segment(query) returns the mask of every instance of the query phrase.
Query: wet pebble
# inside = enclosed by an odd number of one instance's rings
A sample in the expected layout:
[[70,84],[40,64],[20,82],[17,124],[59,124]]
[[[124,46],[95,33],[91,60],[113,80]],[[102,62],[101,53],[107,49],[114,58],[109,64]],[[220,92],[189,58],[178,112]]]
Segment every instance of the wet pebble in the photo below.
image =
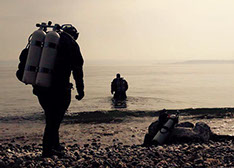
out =
[[84,147],[88,147],[90,145],[88,144],[84,144]]

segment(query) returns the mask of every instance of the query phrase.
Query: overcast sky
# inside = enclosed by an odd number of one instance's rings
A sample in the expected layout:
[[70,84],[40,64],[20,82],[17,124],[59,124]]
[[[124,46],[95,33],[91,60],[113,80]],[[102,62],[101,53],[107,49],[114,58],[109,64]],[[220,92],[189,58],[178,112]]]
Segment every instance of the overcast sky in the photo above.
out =
[[0,0],[0,60],[17,60],[20,52],[26,44],[28,36],[36,29],[35,24],[39,22],[47,22],[50,20],[54,23],[71,23],[79,30],[80,34],[78,41],[85,60],[169,60],[220,59],[234,59],[234,0],[68,0],[64,1],[54,0]]

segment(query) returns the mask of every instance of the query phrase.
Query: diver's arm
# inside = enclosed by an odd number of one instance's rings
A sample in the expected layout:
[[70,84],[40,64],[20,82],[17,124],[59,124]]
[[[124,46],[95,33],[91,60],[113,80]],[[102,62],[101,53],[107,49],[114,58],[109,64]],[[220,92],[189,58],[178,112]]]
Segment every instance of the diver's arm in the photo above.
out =
[[116,90],[116,80],[114,79],[111,84],[111,93],[113,94]]
[[128,84],[126,80],[125,79],[126,85],[126,92],[128,89]]
[[75,81],[77,90],[78,92],[79,93],[84,91],[84,87],[83,74],[83,67],[79,66],[80,67],[75,67],[73,70],[73,77]]
[[115,93],[114,92],[114,85],[112,80],[111,85],[111,94]]
[[74,81],[75,79],[76,87],[77,91],[79,95],[76,97],[79,101],[80,100],[84,97],[84,89],[83,72],[83,65],[84,61],[81,54],[80,49],[78,45],[78,43],[74,49],[73,53],[74,55],[73,54],[72,65],[72,70]]

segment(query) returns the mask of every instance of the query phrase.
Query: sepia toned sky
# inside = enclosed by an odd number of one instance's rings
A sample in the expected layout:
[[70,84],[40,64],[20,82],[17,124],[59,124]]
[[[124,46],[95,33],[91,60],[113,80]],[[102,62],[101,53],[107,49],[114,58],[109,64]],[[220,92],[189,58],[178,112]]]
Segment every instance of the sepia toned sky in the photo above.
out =
[[96,60],[124,60],[128,61],[137,60],[193,60],[200,59],[205,60],[212,59],[228,60],[234,58],[234,0],[65,0],[67,1],[57,0],[0,0],[0,60],[17,60],[20,52],[27,43],[28,36],[36,29],[35,24],[39,22],[47,22],[50,20],[54,23],[62,24],[65,23],[71,23],[79,30],[80,34],[78,41],[85,60],[95,61]]

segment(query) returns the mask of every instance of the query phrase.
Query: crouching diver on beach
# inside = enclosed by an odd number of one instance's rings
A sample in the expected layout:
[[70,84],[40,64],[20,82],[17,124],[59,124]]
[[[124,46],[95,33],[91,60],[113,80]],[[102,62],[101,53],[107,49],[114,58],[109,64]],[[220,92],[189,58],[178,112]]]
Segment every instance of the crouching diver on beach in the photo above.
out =
[[158,120],[152,123],[151,124],[148,129],[148,133],[146,133],[143,144],[143,146],[160,145],[164,144],[167,140],[171,133],[171,132],[175,125],[176,124],[178,123],[178,113],[175,115],[169,115],[166,110],[162,110],[159,114]]
[[[70,82],[70,76],[72,71],[75,82],[78,94],[75,99],[81,100],[84,96],[83,69],[83,60],[79,46],[76,41],[78,37],[78,33],[75,27],[71,25],[64,25],[58,29],[55,25],[52,31],[46,32],[47,27],[53,27],[49,22],[47,26],[46,24],[41,24],[40,28],[32,34],[31,42],[29,44],[27,59],[23,74],[22,81],[27,84],[32,84],[33,88],[33,92],[38,98],[40,104],[44,110],[46,122],[43,139],[43,148],[42,157],[49,157],[53,155],[62,155],[62,150],[64,149],[59,142],[59,129],[65,113],[69,106],[71,101],[71,93],[72,85]],[[36,56],[42,54],[39,63],[36,63]],[[20,77],[20,72],[17,72],[18,80]],[[32,52],[34,57],[31,58]],[[43,46],[41,41],[43,41]]]
[[120,77],[120,76],[119,72],[117,75],[116,73],[116,78],[112,81],[111,86],[111,91],[112,95],[114,92],[114,99],[119,100],[125,100],[127,98],[126,93],[126,92],[128,89],[128,84],[126,80]]

